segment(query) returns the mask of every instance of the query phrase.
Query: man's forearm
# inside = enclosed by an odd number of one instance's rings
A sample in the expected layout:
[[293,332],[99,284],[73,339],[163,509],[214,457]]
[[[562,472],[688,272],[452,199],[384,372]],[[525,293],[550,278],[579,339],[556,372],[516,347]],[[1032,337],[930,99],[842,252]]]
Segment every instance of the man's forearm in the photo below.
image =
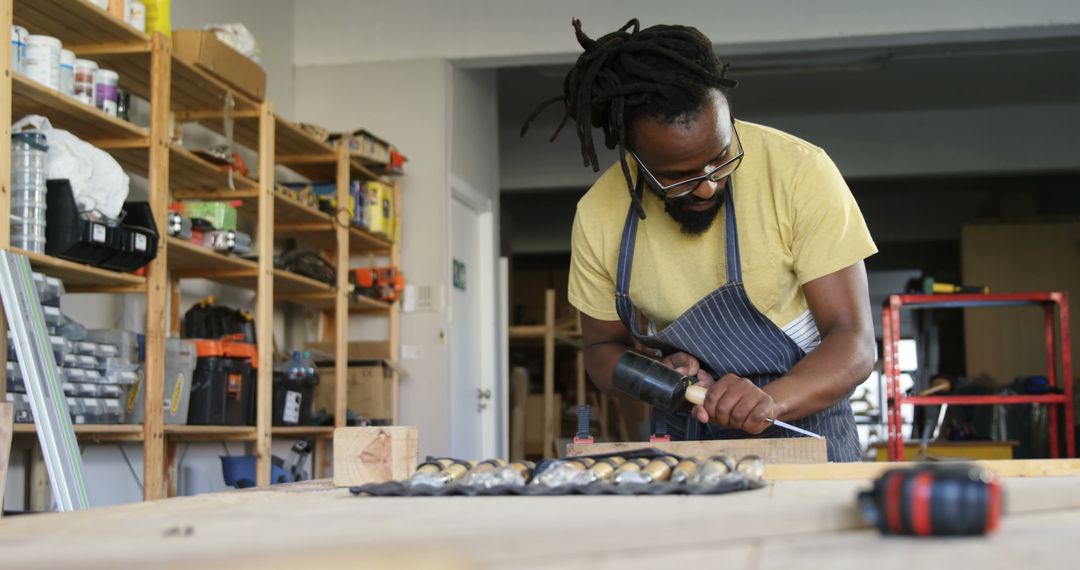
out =
[[612,378],[613,371],[618,360],[625,352],[632,350],[630,346],[615,342],[608,342],[595,344],[587,347],[585,353],[586,366],[589,376],[597,386],[606,392],[613,391]]
[[875,346],[872,334],[864,331],[839,329],[830,332],[816,349],[805,357],[784,376],[762,388],[774,399],[779,411],[775,419],[788,420],[800,419],[827,408],[849,395],[852,390],[867,378],[873,366],[875,355]]

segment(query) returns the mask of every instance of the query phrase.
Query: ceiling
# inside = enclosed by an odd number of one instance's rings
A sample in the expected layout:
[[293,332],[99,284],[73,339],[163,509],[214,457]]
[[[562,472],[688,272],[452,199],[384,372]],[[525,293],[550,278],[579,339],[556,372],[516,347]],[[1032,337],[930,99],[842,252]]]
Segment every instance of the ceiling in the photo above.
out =
[[[746,117],[782,114],[806,114],[1033,105],[1080,101],[1080,37],[1045,39],[972,44],[910,46],[889,48],[802,52],[759,56],[743,55],[731,61],[730,76],[742,82],[732,97],[736,114]],[[504,128],[518,128],[537,103],[548,97],[560,94],[567,65],[503,68],[499,73],[500,122]],[[542,122],[548,125],[558,119],[558,111],[552,108]]]

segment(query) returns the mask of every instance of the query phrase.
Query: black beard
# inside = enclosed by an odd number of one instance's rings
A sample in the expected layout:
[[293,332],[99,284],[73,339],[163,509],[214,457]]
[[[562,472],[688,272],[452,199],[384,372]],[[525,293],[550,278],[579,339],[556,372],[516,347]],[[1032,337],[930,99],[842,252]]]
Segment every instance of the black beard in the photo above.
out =
[[701,235],[710,228],[722,206],[724,201],[723,195],[718,192],[715,204],[706,210],[698,211],[685,208],[685,206],[698,201],[692,195],[682,198],[665,202],[665,211],[679,224],[681,232],[686,235],[693,236]]

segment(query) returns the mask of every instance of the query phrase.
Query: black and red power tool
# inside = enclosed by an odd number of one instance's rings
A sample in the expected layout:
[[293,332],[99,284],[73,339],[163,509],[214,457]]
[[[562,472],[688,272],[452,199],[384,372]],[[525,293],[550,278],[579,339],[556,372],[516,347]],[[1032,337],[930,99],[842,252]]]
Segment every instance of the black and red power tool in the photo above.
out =
[[858,501],[865,518],[885,534],[921,536],[951,536],[988,534],[997,528],[1002,511],[1002,486],[999,478],[990,471],[971,464],[945,465],[940,464],[888,470],[875,482],[873,488],[859,494]]

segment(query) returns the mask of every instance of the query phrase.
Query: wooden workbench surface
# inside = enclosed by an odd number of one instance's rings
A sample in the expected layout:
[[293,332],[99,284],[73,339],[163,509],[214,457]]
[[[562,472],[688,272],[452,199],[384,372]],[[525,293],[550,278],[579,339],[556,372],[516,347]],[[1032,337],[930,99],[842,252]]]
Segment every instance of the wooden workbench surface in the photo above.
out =
[[292,568],[462,568],[485,567],[540,568],[619,568],[642,567],[695,568],[911,568],[913,564],[937,567],[944,561],[962,561],[965,567],[1017,569],[1067,566],[1080,533],[1080,477],[1035,478],[1006,480],[1006,516],[998,533],[988,538],[930,539],[884,538],[862,526],[854,507],[856,491],[867,486],[867,481],[778,481],[761,490],[718,496],[615,497],[357,498],[322,481],[280,486],[271,490],[232,492],[90,510],[78,513],[19,516],[0,519],[0,566],[14,568]]

